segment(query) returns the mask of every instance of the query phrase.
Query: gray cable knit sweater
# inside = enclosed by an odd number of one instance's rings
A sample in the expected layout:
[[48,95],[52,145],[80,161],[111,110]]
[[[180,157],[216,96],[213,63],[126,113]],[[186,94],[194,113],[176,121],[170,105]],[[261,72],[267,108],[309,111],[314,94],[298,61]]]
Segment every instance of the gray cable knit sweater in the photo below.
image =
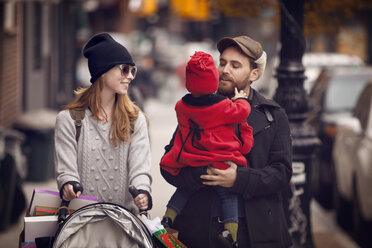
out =
[[142,189],[151,192],[150,186],[152,179],[150,173],[151,159],[150,148],[147,125],[144,115],[140,113],[136,121],[134,131],[131,142],[122,142],[116,147],[110,144],[108,136],[111,122],[104,123],[97,120],[92,116],[90,110],[86,110],[78,143],[76,141],[76,130],[74,122],[71,117],[68,110],[64,110],[59,113],[57,117],[55,131],[55,152],[54,156],[56,177],[59,190],[63,184],[69,181],[76,181],[81,183],[84,189],[84,195],[94,196],[103,202],[111,202],[119,204],[134,212],[138,212],[131,196],[128,191],[128,186],[133,185],[138,189]]

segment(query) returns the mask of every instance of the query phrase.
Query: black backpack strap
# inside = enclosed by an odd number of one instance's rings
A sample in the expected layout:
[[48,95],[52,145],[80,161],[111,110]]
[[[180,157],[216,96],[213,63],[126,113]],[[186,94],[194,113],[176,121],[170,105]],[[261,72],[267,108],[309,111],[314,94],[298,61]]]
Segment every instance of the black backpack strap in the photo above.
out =
[[[273,116],[269,109],[270,108],[264,107],[263,106],[263,110],[265,114],[267,120],[270,124],[275,121],[274,120]],[[235,132],[240,141],[242,141],[241,135],[239,127],[239,124],[235,124]]]
[[78,142],[80,135],[82,123],[83,118],[84,120],[85,114],[85,110],[68,109],[71,117],[74,121],[76,129],[76,142]]

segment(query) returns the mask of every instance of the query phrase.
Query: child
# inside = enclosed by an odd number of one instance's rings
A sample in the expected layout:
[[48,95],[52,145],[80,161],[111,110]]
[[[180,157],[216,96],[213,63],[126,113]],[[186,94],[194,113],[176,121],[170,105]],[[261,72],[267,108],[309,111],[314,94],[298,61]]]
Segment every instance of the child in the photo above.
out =
[[[239,166],[247,166],[246,158],[242,155],[249,152],[253,144],[252,128],[247,125],[247,118],[251,109],[244,92],[235,89],[234,102],[227,98],[216,94],[219,81],[217,69],[211,55],[203,52],[195,52],[188,63],[186,70],[186,88],[191,93],[184,96],[175,106],[178,122],[178,127],[172,149],[164,155],[160,163],[161,167],[173,175],[177,175],[180,169],[187,166],[212,166],[219,169],[229,168],[225,161],[233,161]],[[226,187],[216,187],[217,193],[221,200],[224,227],[231,235],[236,246],[238,223],[238,199],[236,195],[230,193]],[[164,225],[170,227],[187,202],[193,192],[185,189],[177,189],[171,198],[167,206],[167,210],[162,221]],[[236,136],[235,124],[239,124],[240,139]]]

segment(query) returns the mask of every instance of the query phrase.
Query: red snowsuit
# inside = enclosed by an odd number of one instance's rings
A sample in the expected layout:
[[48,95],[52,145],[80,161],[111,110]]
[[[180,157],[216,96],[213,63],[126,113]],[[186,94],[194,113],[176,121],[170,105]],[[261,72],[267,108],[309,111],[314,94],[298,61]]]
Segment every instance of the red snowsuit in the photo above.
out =
[[[251,110],[250,105],[246,99],[239,99],[234,102],[227,98],[213,94],[199,97],[200,99],[194,98],[191,94],[187,94],[182,99],[178,101],[175,107],[178,121],[178,127],[173,146],[169,152],[165,154],[160,162],[161,167],[173,175],[177,175],[180,169],[187,166],[193,166],[195,167],[213,165],[215,168],[222,169],[228,168],[224,161],[233,161],[239,166],[247,166],[247,162],[243,154],[247,154],[253,145],[252,129],[247,123],[247,118]],[[239,128],[241,139],[236,136],[235,124],[240,124]]]

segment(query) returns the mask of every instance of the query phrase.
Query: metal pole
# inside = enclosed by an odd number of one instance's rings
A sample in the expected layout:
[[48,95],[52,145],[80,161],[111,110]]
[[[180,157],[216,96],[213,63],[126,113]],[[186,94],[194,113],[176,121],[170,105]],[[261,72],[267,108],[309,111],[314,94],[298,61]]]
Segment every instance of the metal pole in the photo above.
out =
[[289,230],[293,243],[293,247],[314,247],[311,232],[310,211],[311,189],[311,171],[312,159],[319,142],[313,129],[305,123],[309,109],[309,105],[306,92],[303,86],[305,75],[304,73],[305,69],[302,63],[302,57],[305,51],[305,39],[303,35],[304,0],[279,0],[281,15],[281,28],[280,39],[281,43],[280,58],[280,63],[278,67],[276,76],[278,81],[278,87],[275,94],[274,99],[277,102],[285,109],[289,119],[293,145],[293,175],[289,189],[284,194],[288,220]]

